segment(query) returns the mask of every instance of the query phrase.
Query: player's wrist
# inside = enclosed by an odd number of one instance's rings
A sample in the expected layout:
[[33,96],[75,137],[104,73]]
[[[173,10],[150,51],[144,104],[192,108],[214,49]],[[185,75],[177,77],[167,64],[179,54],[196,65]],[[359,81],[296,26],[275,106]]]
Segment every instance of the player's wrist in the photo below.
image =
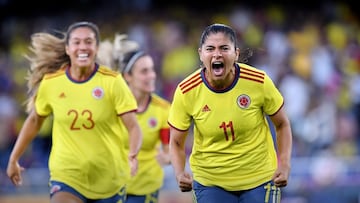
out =
[[167,164],[170,165],[171,163],[171,159],[169,155],[168,157]]
[[137,157],[137,153],[129,153],[128,158],[131,159],[136,159]]

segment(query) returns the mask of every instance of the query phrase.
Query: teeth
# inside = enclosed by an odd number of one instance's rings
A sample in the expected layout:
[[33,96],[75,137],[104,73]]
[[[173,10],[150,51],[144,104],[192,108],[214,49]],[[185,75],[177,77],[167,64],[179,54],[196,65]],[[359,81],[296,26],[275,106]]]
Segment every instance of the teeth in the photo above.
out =
[[79,54],[78,57],[80,58],[84,58],[88,57],[88,54]]

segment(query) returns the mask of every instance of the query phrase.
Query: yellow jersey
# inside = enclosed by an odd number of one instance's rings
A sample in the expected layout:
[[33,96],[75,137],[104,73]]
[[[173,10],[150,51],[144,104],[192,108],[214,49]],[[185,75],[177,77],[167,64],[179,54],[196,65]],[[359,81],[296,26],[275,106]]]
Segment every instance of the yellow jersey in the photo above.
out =
[[206,80],[204,76],[204,69],[199,69],[183,80],[176,88],[168,120],[169,124],[179,130],[188,130],[193,121],[194,127],[194,136],[192,152],[189,160],[194,179],[205,186],[218,186],[230,191],[247,190],[270,180],[277,167],[277,159],[273,139],[265,115],[273,115],[283,106],[283,97],[265,72],[245,64],[235,64],[236,77],[229,87],[221,91],[213,89]]
[[134,195],[143,195],[152,193],[160,189],[163,185],[164,173],[162,166],[158,162],[156,158],[158,151],[158,147],[161,147],[161,143],[162,137],[169,137],[169,126],[167,122],[168,114],[170,106],[169,102],[155,94],[152,94],[147,107],[145,111],[141,112],[137,112],[137,118],[143,134],[143,138],[142,145],[137,157],[138,161],[138,171],[136,175],[131,178],[127,185],[127,193]]
[[63,68],[54,73],[46,74],[40,84],[37,94],[35,104],[37,113],[42,116],[46,116],[53,114],[53,119],[52,147],[49,160],[50,179],[62,182],[72,187],[86,197],[92,199],[100,199],[109,197],[117,193],[126,183],[130,176],[130,170],[124,143],[125,138],[128,137],[128,133],[119,116],[120,115],[132,111],[136,111],[137,107],[136,101],[122,76],[108,68],[96,64],[96,68],[90,77],[85,81],[76,81],[72,79],[69,73],[69,68]]

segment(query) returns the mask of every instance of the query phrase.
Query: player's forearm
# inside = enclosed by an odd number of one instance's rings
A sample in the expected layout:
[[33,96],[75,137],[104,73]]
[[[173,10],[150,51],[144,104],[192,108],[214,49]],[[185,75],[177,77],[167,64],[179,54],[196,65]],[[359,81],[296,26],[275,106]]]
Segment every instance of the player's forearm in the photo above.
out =
[[282,107],[276,114],[270,117],[276,129],[277,154],[279,160],[279,164],[281,164],[284,166],[290,167],[290,163],[292,148],[292,134],[290,122],[286,114],[284,107]]
[[184,172],[186,160],[186,155],[184,147],[180,145],[174,141],[170,141],[170,157],[171,163],[174,169],[175,173],[175,175],[177,175]]
[[136,157],[141,147],[142,141],[142,133],[140,127],[137,125],[135,125],[130,129],[129,134],[130,135],[129,142],[129,157]]
[[290,125],[291,124],[287,124],[282,126],[277,129],[277,148],[279,161],[280,163],[288,166],[289,167],[290,167],[290,163],[292,148],[292,137]]
[[12,152],[9,159],[9,162],[17,162],[20,158],[28,146],[36,136],[41,126],[42,122],[43,119],[34,115],[29,115],[31,116],[28,116],[23,125],[22,129],[21,129],[19,134]]

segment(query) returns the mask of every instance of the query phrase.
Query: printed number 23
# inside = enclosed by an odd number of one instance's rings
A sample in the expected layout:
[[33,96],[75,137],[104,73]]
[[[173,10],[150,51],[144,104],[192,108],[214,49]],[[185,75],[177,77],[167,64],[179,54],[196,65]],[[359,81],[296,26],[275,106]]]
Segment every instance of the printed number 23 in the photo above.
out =
[[[82,127],[86,129],[91,129],[95,126],[95,122],[92,119],[92,112],[89,110],[83,110],[81,113],[76,110],[69,110],[68,113],[69,116],[73,116],[73,119],[70,128],[72,130],[78,130],[82,129],[79,127]],[[79,124],[78,120],[79,118],[79,116],[85,117],[86,118],[86,122]]]
[[227,124],[224,122],[223,121],[219,127],[220,128],[224,129],[223,130],[226,141],[230,140],[229,139],[227,128],[231,128],[230,129],[232,140],[233,142],[235,139],[235,135],[232,121],[231,121]]

